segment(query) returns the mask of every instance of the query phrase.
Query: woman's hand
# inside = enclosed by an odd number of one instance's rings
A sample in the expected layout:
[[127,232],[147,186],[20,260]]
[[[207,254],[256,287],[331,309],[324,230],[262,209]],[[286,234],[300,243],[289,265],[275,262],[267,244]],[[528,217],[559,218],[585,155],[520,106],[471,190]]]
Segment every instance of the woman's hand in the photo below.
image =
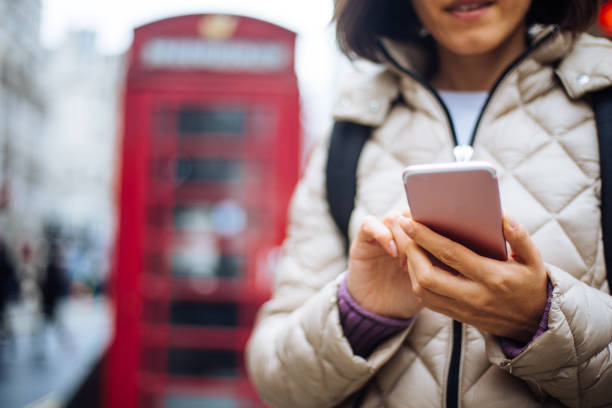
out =
[[[373,216],[366,217],[361,225],[358,233],[350,248],[347,287],[351,295],[360,306],[371,312],[384,316],[398,318],[409,318],[416,314],[422,307],[419,301],[412,292],[411,280],[405,269],[406,260],[405,255],[400,256],[398,249],[393,237],[392,229],[400,230],[399,221],[402,215],[396,212],[388,215],[381,221]],[[410,216],[407,211],[405,215]]]
[[[407,268],[411,278],[413,291],[425,307],[481,329],[492,334],[528,343],[537,330],[547,299],[547,274],[538,250],[524,229],[505,215],[502,223],[504,235],[511,248],[511,255],[507,261],[499,261],[480,256],[463,246],[438,234],[421,224],[403,216],[400,221],[401,231],[393,230],[394,238],[401,253],[405,253],[408,259]],[[455,274],[433,264],[427,252],[459,273]]]

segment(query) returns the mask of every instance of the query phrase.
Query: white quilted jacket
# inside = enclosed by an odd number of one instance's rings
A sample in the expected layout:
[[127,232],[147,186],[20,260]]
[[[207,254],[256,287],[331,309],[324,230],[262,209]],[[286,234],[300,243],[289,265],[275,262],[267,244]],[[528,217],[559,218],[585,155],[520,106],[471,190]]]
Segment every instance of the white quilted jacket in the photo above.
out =
[[[583,34],[576,39],[557,32],[539,40],[539,45],[503,78],[484,110],[474,142],[474,159],[492,162],[499,171],[503,207],[527,229],[543,255],[554,290],[547,331],[514,360],[505,359],[497,339],[465,324],[461,332],[460,380],[458,384],[459,407],[532,407],[549,406],[612,407],[612,298],[608,295],[600,224],[600,190],[598,145],[594,119],[587,92],[612,85],[612,43]],[[277,407],[321,407],[360,404],[367,407],[445,407],[449,369],[453,340],[453,322],[449,317],[424,309],[409,328],[380,345],[367,360],[353,354],[340,325],[336,292],[347,266],[341,237],[327,209],[324,180],[327,144],[323,142],[315,151],[293,197],[288,234],[278,268],[275,295],[260,311],[258,323],[248,345],[247,362],[251,377],[266,402]],[[345,93],[336,111],[336,119],[347,119],[376,127],[363,150],[357,170],[358,189],[349,231],[353,237],[367,213],[381,217],[391,210],[404,210],[407,205],[401,181],[401,169],[408,164],[453,161],[453,141],[444,110],[430,90],[411,77],[388,69],[356,83]]]

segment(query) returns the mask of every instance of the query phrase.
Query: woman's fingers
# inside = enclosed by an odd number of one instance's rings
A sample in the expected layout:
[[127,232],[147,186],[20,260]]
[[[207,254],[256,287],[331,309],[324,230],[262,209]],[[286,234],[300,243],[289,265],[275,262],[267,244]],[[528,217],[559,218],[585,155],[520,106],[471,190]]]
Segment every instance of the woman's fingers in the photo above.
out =
[[432,264],[426,252],[409,237],[405,233],[400,225],[399,226],[399,219],[391,225],[391,231],[398,246],[401,254],[405,255],[407,259],[406,264],[411,280],[414,293],[421,298],[433,293],[453,298],[461,295],[464,291],[469,290],[469,283],[462,275],[455,275],[443,269]]
[[509,244],[512,251],[511,255],[513,259],[521,263],[532,266],[537,266],[541,264],[541,257],[537,248],[523,227],[515,221],[509,215],[504,213],[503,218],[503,231],[505,239]]
[[367,216],[364,220],[359,230],[356,240],[370,242],[374,240],[384,248],[386,252],[394,258],[398,256],[398,249],[391,232],[380,220],[373,216]]
[[[398,234],[396,230],[394,233],[394,228],[398,228],[398,221],[402,216],[398,213],[394,213],[384,219],[383,222],[386,227],[390,232],[396,244],[399,249],[405,248],[409,244],[410,238],[405,234]],[[400,254],[402,254],[406,251],[402,250],[401,249]]]
[[486,276],[486,266],[487,260],[465,247],[435,232],[423,225],[408,218],[401,218],[399,223],[405,233],[420,246],[443,263],[467,277],[475,280],[482,281]]

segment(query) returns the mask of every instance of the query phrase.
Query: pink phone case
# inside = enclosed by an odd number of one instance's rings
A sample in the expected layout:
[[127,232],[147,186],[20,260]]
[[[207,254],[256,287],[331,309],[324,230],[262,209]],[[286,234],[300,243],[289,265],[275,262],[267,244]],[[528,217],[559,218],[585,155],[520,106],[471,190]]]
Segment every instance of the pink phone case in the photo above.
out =
[[507,260],[506,242],[503,236],[501,205],[496,171],[493,166],[485,162],[460,162],[458,163],[418,165],[405,167],[403,174],[403,179],[409,205],[413,219],[450,238],[469,248],[480,255],[500,260]]

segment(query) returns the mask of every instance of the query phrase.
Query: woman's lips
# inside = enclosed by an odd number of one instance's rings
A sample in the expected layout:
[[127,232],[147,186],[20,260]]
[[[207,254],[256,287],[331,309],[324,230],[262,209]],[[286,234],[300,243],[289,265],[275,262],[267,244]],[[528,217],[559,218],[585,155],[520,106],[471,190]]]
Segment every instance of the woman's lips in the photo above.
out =
[[485,1],[481,0],[470,0],[464,1],[460,0],[452,3],[452,4],[445,8],[445,11],[462,20],[471,21],[481,18],[495,2],[490,0]]

